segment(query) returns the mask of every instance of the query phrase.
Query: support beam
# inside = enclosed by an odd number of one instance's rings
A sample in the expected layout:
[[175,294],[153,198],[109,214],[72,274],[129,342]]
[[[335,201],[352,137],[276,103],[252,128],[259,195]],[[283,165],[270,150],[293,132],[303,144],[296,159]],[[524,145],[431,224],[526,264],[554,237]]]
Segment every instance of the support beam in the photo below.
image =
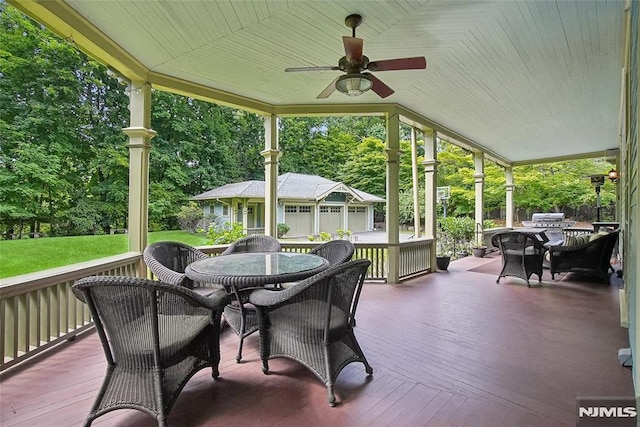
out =
[[420,223],[421,225],[420,216],[421,208],[419,200],[419,185],[418,162],[417,150],[416,133],[416,127],[411,127],[411,145],[412,167],[412,186],[413,192],[414,224],[414,237],[419,238],[421,234],[420,229]]
[[[149,163],[150,141],[157,133],[150,128],[151,116],[151,89],[150,84],[132,81],[131,85],[129,106],[130,112],[130,126],[122,130],[129,138],[129,205],[128,209],[129,251],[143,252],[147,244],[149,193]],[[138,273],[145,271],[142,261]]]
[[513,195],[515,187],[513,180],[513,172],[512,167],[505,167],[506,189],[506,210],[505,214],[506,218],[506,227],[513,227],[514,211],[514,206]]
[[400,147],[399,117],[397,113],[387,114],[386,121],[386,132],[387,138],[385,152],[387,158],[386,165],[386,218],[388,245],[388,266],[387,283],[394,284],[399,283],[399,253],[400,249],[399,244],[399,158],[401,154]]
[[483,245],[483,236],[481,232],[483,226],[484,210],[484,154],[481,152],[474,152],[474,156],[475,173],[474,175],[475,183],[475,241],[478,246]]
[[277,237],[277,192],[278,170],[279,159],[282,153],[279,151],[278,130],[278,119],[276,115],[272,115],[264,119],[265,131],[265,150],[260,153],[264,157],[265,167],[265,235]]

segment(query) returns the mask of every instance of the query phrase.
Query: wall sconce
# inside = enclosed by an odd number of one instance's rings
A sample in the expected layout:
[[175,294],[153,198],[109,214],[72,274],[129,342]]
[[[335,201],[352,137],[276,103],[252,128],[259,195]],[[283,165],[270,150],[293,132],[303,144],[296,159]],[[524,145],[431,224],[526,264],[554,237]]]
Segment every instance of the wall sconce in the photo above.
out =
[[613,167],[608,173],[608,178],[614,183],[616,183],[618,179],[618,173]]

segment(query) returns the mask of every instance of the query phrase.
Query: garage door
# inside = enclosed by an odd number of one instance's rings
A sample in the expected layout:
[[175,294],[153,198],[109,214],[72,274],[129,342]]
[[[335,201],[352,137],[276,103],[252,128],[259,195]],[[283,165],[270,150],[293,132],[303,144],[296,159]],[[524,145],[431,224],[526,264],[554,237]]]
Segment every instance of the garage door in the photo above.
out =
[[348,227],[350,231],[355,232],[360,232],[367,231],[367,211],[366,207],[349,207],[348,214]]
[[308,236],[313,234],[313,214],[311,206],[285,205],[284,221],[290,228],[290,229],[286,236]]
[[342,206],[320,206],[320,217],[319,221],[320,225],[320,232],[327,232],[331,234],[335,234],[337,229],[343,228],[343,215]]

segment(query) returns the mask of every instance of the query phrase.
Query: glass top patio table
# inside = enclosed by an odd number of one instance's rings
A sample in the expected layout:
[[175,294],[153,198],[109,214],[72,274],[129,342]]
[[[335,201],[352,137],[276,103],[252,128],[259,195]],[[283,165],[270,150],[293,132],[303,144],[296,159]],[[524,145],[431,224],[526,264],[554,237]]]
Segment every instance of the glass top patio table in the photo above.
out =
[[298,281],[312,276],[329,267],[329,262],[324,258],[313,254],[286,252],[250,252],[216,256],[194,262],[186,267],[185,274],[193,280],[226,286],[234,286],[238,288],[260,286],[265,285]]

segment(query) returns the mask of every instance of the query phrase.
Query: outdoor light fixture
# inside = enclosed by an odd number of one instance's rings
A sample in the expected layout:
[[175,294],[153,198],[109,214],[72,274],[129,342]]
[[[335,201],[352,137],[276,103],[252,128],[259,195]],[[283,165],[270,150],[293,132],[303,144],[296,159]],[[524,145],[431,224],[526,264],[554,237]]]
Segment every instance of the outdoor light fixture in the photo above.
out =
[[342,93],[349,96],[358,96],[371,89],[373,85],[373,81],[369,75],[357,73],[351,73],[339,77],[335,84],[336,89]]
[[594,187],[596,194],[596,202],[597,222],[601,222],[601,210],[602,208],[601,203],[600,192],[601,188],[604,183],[604,178],[608,176],[608,175],[597,174],[593,175],[587,176],[590,180],[593,187]]
[[613,167],[608,173],[608,177],[613,183],[617,182],[618,178],[618,173]]

